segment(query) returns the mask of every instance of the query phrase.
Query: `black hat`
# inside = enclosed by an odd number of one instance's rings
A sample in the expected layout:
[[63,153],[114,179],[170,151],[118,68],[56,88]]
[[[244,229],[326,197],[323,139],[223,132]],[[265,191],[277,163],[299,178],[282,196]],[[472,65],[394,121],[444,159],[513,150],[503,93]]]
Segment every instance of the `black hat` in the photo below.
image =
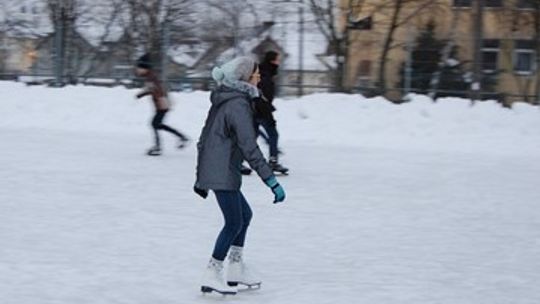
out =
[[264,62],[269,63],[275,60],[276,60],[279,55],[277,52],[270,50],[265,53]]
[[149,52],[143,55],[136,61],[136,67],[146,69],[152,69],[152,63]]

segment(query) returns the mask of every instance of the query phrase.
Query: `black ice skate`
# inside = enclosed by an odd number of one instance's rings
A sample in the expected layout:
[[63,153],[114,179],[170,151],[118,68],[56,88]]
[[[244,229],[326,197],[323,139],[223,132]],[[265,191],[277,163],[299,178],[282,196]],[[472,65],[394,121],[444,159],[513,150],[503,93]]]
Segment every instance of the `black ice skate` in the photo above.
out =
[[289,169],[281,165],[275,157],[270,157],[269,164],[274,173],[279,173],[284,175],[288,175],[288,173]]
[[152,156],[157,156],[161,155],[161,151],[160,147],[156,146],[153,147],[147,151],[147,155]]
[[242,164],[241,167],[241,174],[244,175],[250,175],[252,173],[252,169],[251,169],[246,166]]

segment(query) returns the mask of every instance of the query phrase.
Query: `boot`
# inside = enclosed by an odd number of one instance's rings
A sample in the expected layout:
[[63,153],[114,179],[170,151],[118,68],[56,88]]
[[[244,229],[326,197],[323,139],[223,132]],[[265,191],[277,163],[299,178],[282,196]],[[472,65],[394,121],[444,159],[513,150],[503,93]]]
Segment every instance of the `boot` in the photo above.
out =
[[288,174],[286,173],[290,170],[289,169],[283,166],[278,162],[278,158],[273,156],[269,158],[269,164],[271,168],[274,172],[278,172],[284,174]]
[[229,264],[227,272],[227,282],[229,286],[245,285],[249,288],[259,288],[262,282],[250,271],[243,261],[242,257],[242,253],[243,247],[231,246],[229,254]]
[[203,276],[201,287],[201,291],[204,293],[209,293],[213,291],[226,295],[227,294],[231,294],[233,295],[237,293],[237,288],[235,287],[228,286],[225,281],[223,267],[223,261],[221,261],[211,258]]
[[157,156],[161,155],[161,150],[159,146],[155,146],[151,148],[147,151],[147,155],[152,156]]
[[240,171],[241,171],[242,176],[243,175],[250,175],[252,173],[252,169],[249,168],[243,164],[242,163]]
[[186,147],[190,142],[190,140],[186,137],[182,137],[184,138],[180,138],[178,146],[178,149],[182,149]]

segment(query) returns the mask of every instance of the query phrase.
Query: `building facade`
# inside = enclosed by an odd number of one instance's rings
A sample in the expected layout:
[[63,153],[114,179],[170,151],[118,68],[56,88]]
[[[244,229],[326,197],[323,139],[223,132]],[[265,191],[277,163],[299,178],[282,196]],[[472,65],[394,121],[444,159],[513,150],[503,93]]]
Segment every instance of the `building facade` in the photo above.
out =
[[[474,68],[476,37],[475,32],[477,28],[475,0],[430,0],[409,2],[405,1],[387,1],[386,6],[381,0],[367,0],[360,6],[355,7],[352,15],[354,20],[343,20],[345,25],[370,17],[370,27],[359,30],[349,28],[349,40],[346,77],[349,88],[380,88],[380,79],[385,47],[388,51],[384,64],[386,94],[395,100],[403,91],[399,84],[404,76],[404,66],[408,59],[409,50],[414,46],[414,41],[429,22],[434,22],[436,38],[443,41],[451,41],[458,51],[457,58],[448,58],[462,65],[465,72],[463,76],[469,82]],[[535,0],[484,0],[483,15],[483,29],[479,46],[481,56],[480,65],[482,79],[491,78],[494,83],[489,87],[481,87],[480,91],[499,94],[502,101],[509,103],[516,101],[538,102],[537,96],[540,92],[540,82],[537,77],[537,56],[539,36],[540,14]],[[344,0],[341,7],[346,7],[353,0]],[[405,4],[396,12],[396,5],[401,2]],[[393,27],[392,40],[387,39]]]

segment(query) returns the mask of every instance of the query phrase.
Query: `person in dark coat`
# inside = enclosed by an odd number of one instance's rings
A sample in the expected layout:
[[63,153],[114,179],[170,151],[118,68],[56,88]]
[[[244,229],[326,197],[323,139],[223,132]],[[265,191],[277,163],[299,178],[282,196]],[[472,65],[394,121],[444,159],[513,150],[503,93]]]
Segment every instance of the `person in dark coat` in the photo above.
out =
[[256,110],[257,114],[257,124],[264,129],[265,134],[259,131],[259,134],[263,135],[269,146],[269,162],[274,172],[287,173],[288,169],[281,165],[278,160],[280,152],[278,146],[279,134],[277,130],[276,121],[273,112],[277,109],[273,106],[273,102],[275,95],[275,91],[276,87],[275,83],[275,79],[277,75],[280,62],[280,55],[274,51],[267,51],[263,61],[260,65],[261,80],[258,85],[262,93],[261,99],[257,104]]
[[163,123],[165,116],[170,108],[168,96],[158,77],[153,70],[150,55],[146,54],[137,59],[135,75],[145,78],[145,86],[142,92],[136,95],[137,99],[150,95],[154,104],[156,112],[151,122],[152,127],[154,132],[155,144],[146,154],[153,156],[161,155],[161,143],[158,131],[163,130],[171,133],[175,135],[179,138],[179,148],[184,148],[189,140],[188,137],[177,130]]
[[[242,162],[245,159],[274,194],[274,203],[285,200],[285,193],[265,159],[257,144],[253,107],[254,97],[259,97],[259,92],[256,86],[259,80],[258,66],[255,61],[248,57],[239,57],[221,66],[213,69],[212,76],[219,85],[211,94],[211,106],[197,145],[198,153],[194,191],[205,199],[209,190],[213,191],[223,215],[225,223],[216,240],[212,256],[204,275],[201,290],[205,292],[215,291],[226,294],[233,294],[237,292],[235,285],[240,284],[251,286],[262,283],[245,267],[243,260],[243,249],[247,231],[252,215],[251,209],[241,190],[242,176],[240,170]],[[223,270],[223,261],[228,254],[229,262],[226,279]]]

